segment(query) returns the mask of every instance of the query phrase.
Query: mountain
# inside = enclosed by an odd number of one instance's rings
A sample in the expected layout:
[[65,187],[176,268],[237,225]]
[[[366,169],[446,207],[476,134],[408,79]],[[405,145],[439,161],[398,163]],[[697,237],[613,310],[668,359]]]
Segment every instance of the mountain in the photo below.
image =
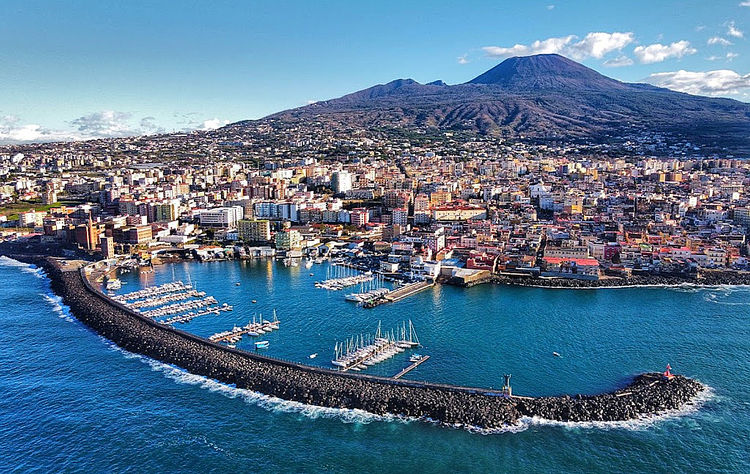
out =
[[750,104],[729,99],[695,96],[645,84],[624,83],[608,77],[562,56],[548,54],[510,58],[464,84],[448,85],[441,81],[422,84],[411,79],[401,79],[372,87],[337,98],[274,114],[265,119],[280,122],[296,123],[313,119],[380,129],[412,129],[461,130],[508,137],[521,136],[542,139],[580,139],[606,141],[619,137],[656,133],[706,146],[750,153]]
[[587,67],[561,56],[552,54],[524,57],[516,57],[510,58],[470,81],[466,84],[483,84],[499,86],[506,90],[521,91],[544,90],[564,90],[568,89],[605,91],[623,90],[627,89],[628,85],[616,80],[607,77]]

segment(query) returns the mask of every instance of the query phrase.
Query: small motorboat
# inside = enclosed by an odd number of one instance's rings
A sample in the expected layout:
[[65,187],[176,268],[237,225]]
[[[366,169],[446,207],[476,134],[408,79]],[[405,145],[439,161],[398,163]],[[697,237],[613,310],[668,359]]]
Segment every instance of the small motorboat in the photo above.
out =
[[254,343],[256,350],[259,349],[264,349],[269,347],[269,341],[259,341]]
[[556,357],[562,357],[561,354],[560,354],[557,352],[553,352],[553,356]]
[[240,286],[240,282],[236,282],[236,286]]
[[319,353],[314,353],[310,355],[309,358],[312,359],[316,358],[318,354]]
[[258,302],[254,299],[250,302],[252,303],[256,303]]

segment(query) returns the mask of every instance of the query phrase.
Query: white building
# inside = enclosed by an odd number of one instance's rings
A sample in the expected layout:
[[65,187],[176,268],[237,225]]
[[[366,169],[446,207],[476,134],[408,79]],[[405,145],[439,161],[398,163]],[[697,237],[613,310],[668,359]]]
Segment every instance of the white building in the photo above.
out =
[[242,219],[244,215],[244,209],[240,206],[232,206],[230,207],[222,207],[211,209],[201,211],[199,217],[201,226],[218,227],[235,227],[238,220]]
[[345,193],[352,189],[352,177],[350,173],[346,171],[337,171],[332,174],[331,181],[331,186],[335,193]]

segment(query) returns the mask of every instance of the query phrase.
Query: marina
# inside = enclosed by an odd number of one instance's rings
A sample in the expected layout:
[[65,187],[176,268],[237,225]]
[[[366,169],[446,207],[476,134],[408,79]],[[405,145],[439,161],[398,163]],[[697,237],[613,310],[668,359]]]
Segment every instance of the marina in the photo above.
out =
[[333,264],[328,267],[326,279],[315,283],[315,287],[335,291],[367,282],[373,281],[376,277],[370,271],[361,273],[353,267],[337,264]]
[[223,312],[233,311],[233,306],[226,303],[218,304],[218,300],[212,296],[207,296],[206,292],[195,289],[191,283],[186,284],[179,280],[173,281],[153,286],[149,286],[135,291],[120,295],[108,295],[115,301],[139,313],[143,316],[154,319],[167,317],[159,323],[167,325],[187,323],[199,317],[209,315],[217,315]]
[[410,319],[407,326],[405,322],[400,329],[399,338],[395,335],[393,330],[383,333],[380,321],[373,336],[368,334],[352,337],[341,343],[336,343],[334,350],[334,359],[330,362],[341,371],[360,371],[391,358],[400,353],[420,346],[413,324]]

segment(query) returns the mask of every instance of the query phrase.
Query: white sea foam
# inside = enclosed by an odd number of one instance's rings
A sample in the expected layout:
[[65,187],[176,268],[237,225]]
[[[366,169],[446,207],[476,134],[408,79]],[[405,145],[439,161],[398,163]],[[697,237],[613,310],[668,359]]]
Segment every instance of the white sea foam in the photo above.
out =
[[712,285],[684,282],[676,284],[648,284],[626,285],[598,286],[583,287],[565,286],[551,286],[536,284],[525,284],[509,283],[508,286],[566,290],[602,290],[635,289],[639,288],[646,289],[662,289],[683,292],[695,292],[705,290],[717,290],[726,289],[731,290],[750,289],[750,285],[746,284],[740,284],[732,285],[724,284]]
[[[367,424],[378,421],[408,423],[414,421],[423,421],[439,425],[447,424],[428,418],[420,419],[395,415],[378,415],[362,410],[323,407],[285,400],[250,390],[237,388],[210,378],[190,373],[178,367],[160,362],[145,356],[129,352],[102,338],[111,349],[121,353],[128,359],[137,359],[148,365],[154,370],[179,383],[196,386],[220,394],[229,398],[238,398],[248,403],[259,406],[271,412],[284,413],[297,413],[312,419],[324,418],[329,419],[337,419],[345,423]],[[632,420],[608,422],[562,422],[534,417],[524,417],[516,424],[490,429],[458,424],[447,425],[453,428],[465,430],[476,434],[491,435],[522,432],[535,425],[542,426],[558,426],[567,428],[643,430],[657,423],[693,414],[708,400],[713,398],[713,389],[707,388],[693,400],[680,409],[670,410],[654,415],[648,415]]]
[[75,322],[75,319],[71,315],[69,308],[62,303],[62,298],[54,294],[50,289],[50,294],[41,293],[41,296],[52,306],[53,310],[60,318],[65,320],[69,322]]
[[33,275],[38,278],[43,279],[45,278],[44,270],[42,268],[26,263],[15,260],[6,256],[0,256],[0,267],[13,268],[18,268],[22,271]]
[[126,358],[139,360],[150,366],[154,370],[179,383],[196,386],[220,394],[229,398],[238,398],[250,404],[256,405],[269,411],[281,413],[297,413],[312,419],[324,418],[331,419],[338,419],[345,423],[353,423],[366,424],[376,421],[396,421],[405,422],[412,421],[406,418],[393,415],[378,415],[357,409],[344,409],[324,407],[285,400],[246,389],[242,389],[202,376],[193,374],[173,365],[163,363],[145,356],[135,354],[118,347],[113,343],[105,339],[109,347],[123,354]]
[[534,417],[524,417],[521,422],[530,426],[536,425],[541,426],[557,426],[569,429],[594,429],[607,430],[620,429],[634,431],[643,431],[655,425],[666,421],[673,420],[695,414],[705,403],[715,397],[714,390],[710,387],[706,386],[695,398],[678,409],[666,410],[656,414],[644,415],[632,420],[612,421],[570,422],[564,422]]

